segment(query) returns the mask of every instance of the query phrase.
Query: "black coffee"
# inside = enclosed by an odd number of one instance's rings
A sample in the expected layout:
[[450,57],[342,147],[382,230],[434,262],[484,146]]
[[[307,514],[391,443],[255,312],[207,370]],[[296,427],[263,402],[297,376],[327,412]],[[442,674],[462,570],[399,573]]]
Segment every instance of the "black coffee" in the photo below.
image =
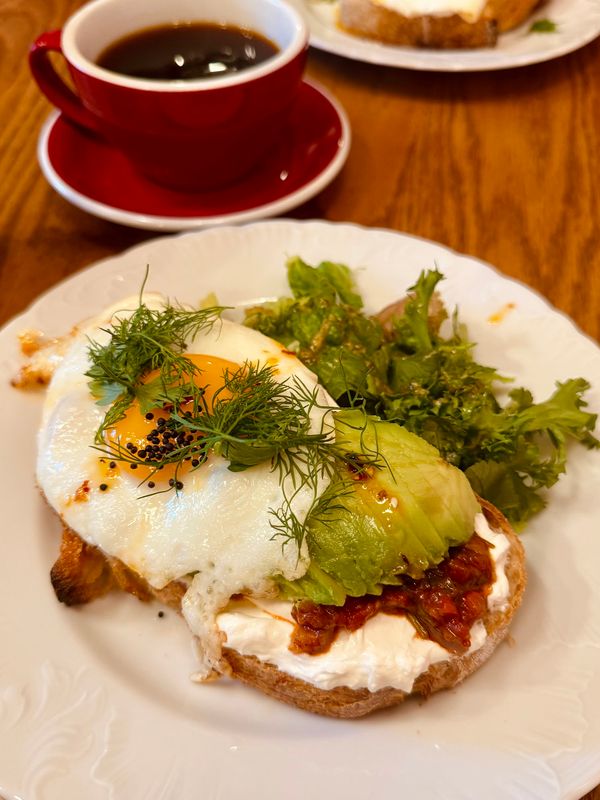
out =
[[235,27],[201,22],[187,24],[159,26],[142,30],[126,36],[112,44],[103,51],[97,60],[99,66],[117,73],[135,77],[157,80],[185,80],[214,77],[233,73],[263,62],[278,52],[277,46],[258,33]]

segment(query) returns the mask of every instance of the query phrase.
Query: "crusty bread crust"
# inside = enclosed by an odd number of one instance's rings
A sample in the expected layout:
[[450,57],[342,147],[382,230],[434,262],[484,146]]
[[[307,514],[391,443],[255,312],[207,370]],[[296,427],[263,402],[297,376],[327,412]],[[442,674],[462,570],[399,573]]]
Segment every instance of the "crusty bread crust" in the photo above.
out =
[[245,656],[225,647],[224,656],[231,669],[232,676],[281,701],[318,714],[340,718],[355,718],[402,702],[409,694],[427,696],[440,690],[454,687],[471,674],[488,659],[498,645],[505,637],[514,614],[521,602],[526,583],[525,559],[523,546],[502,513],[484,500],[480,500],[485,516],[493,530],[500,531],[508,537],[510,544],[505,570],[509,585],[509,598],[506,609],[487,614],[483,620],[488,636],[482,648],[470,654],[459,656],[449,655],[448,660],[434,664],[416,680],[411,694],[392,688],[385,688],[375,692],[364,689],[353,689],[346,687],[323,690],[285,673],[272,665],[261,661],[253,656]]
[[490,47],[496,44],[498,33],[507,31],[521,24],[532,12],[541,0],[488,0],[483,12],[477,20],[469,22],[457,14],[406,16],[370,0],[339,0],[339,26],[351,34],[394,45],[417,46],[444,49]]
[[185,584],[180,581],[172,581],[162,589],[155,589],[120,560],[106,555],[102,550],[85,542],[71,529],[64,525],[59,556],[50,573],[51,582],[58,600],[68,606],[84,604],[100,597],[114,589],[128,592],[144,602],[156,599],[180,613],[181,609],[181,602],[186,590]]
[[[276,667],[253,656],[244,655],[224,646],[221,671],[281,701],[311,712],[338,718],[355,718],[402,702],[409,694],[395,688],[385,688],[375,692],[341,686],[326,691],[283,672]],[[97,548],[83,542],[77,534],[65,527],[59,558],[51,570],[51,578],[58,599],[68,605],[85,603],[113,589],[126,591],[145,601],[156,598],[181,614],[181,603],[186,587],[182,582],[173,581],[161,590],[154,589],[143,579],[117,559],[108,557]],[[509,599],[505,610],[488,613],[483,619],[488,635],[483,647],[471,654],[460,656],[449,654],[448,659],[433,665],[416,680],[411,694],[427,696],[442,689],[454,687],[483,664],[506,635],[512,618],[521,602],[526,582],[524,551],[520,541],[501,512],[486,501],[480,500],[483,511],[492,529],[503,532],[510,540],[510,548],[505,567],[509,588]]]

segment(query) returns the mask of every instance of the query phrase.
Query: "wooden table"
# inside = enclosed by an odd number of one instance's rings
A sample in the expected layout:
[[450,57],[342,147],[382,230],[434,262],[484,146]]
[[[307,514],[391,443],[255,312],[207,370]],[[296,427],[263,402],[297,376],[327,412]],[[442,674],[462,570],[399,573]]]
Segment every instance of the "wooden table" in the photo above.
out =
[[[353,130],[353,147],[343,174],[319,196],[292,213],[292,217],[351,221],[404,231],[430,238],[494,264],[506,275],[518,278],[545,295],[557,307],[571,316],[585,333],[600,340],[600,44],[599,40],[577,52],[545,64],[512,70],[477,74],[416,73],[361,64],[315,51],[310,53],[308,74],[334,92],[347,110]],[[35,158],[38,130],[51,109],[29,76],[26,64],[27,45],[42,31],[58,27],[81,2],[70,0],[0,0],[0,51],[2,58],[0,81],[0,324],[22,310],[42,291],[91,262],[118,252],[153,235],[101,221],[69,205],[45,183]],[[600,800],[600,787],[586,796],[586,800]]]

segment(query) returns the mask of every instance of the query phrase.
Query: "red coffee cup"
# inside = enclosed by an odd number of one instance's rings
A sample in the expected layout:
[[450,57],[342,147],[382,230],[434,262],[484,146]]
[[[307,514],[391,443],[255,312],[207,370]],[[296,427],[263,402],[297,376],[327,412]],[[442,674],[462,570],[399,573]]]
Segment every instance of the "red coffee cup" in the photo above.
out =
[[[231,184],[257,165],[281,136],[301,83],[308,43],[307,27],[300,15],[283,0],[95,0],[79,9],[60,30],[42,34],[29,50],[31,72],[44,94],[70,121],[103,138],[126,155],[139,172],[159,184],[181,190],[209,189]],[[191,22],[206,22],[252,30],[272,41],[280,50],[266,61],[234,74],[188,80],[151,80],[118,74],[98,66],[96,60],[108,46],[130,34],[151,27]],[[69,89],[54,69],[47,53],[57,50],[65,57],[76,91]]]

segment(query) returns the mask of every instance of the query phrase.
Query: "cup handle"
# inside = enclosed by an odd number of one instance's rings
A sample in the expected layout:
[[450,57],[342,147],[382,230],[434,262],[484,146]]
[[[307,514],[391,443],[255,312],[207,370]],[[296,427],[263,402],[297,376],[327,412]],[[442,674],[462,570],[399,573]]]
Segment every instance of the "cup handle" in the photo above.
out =
[[54,105],[71,121],[97,134],[98,130],[95,118],[85,107],[80,99],[66,84],[55,70],[48,56],[48,52],[57,52],[64,56],[62,52],[61,41],[61,29],[41,34],[31,47],[29,53],[29,63],[32,74],[40,89],[50,101]]

